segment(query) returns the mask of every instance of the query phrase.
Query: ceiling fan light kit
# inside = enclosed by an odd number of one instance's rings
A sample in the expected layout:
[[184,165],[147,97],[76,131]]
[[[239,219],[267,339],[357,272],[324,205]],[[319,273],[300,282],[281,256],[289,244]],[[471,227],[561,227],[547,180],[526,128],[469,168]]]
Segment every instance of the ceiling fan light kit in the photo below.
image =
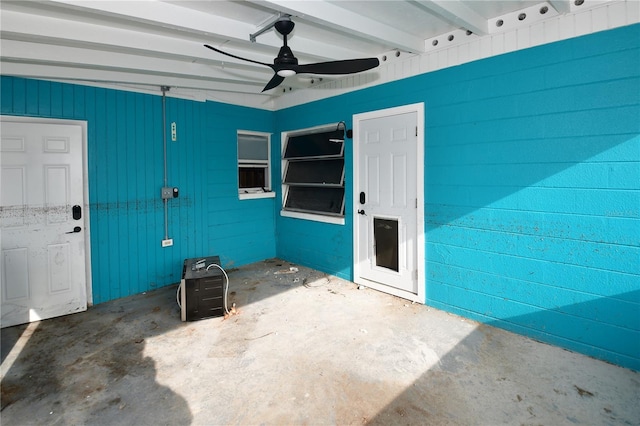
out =
[[287,77],[291,76],[296,75],[296,72],[294,70],[286,69],[282,69],[277,72],[277,76],[278,75],[282,77]]
[[379,65],[379,60],[376,58],[370,58],[343,60],[323,62],[299,65],[297,59],[287,44],[287,37],[296,25],[287,14],[279,17],[273,25],[278,32],[283,36],[283,45],[280,49],[276,58],[274,58],[274,63],[270,64],[240,57],[223,51],[205,44],[205,47],[224,55],[237,59],[270,67],[275,73],[271,80],[267,83],[262,92],[275,88],[283,82],[284,78],[302,73],[332,75],[353,74],[373,69]]

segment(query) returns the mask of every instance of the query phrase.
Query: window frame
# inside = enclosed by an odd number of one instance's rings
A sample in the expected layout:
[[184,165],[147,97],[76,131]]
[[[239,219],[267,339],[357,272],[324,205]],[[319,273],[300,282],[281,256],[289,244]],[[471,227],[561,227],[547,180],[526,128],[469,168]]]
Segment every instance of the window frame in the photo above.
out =
[[[340,122],[332,123],[308,128],[282,132],[281,135],[281,167],[282,201],[280,215],[283,217],[288,217],[327,223],[345,225],[346,206],[347,200],[346,195],[346,147],[343,139],[340,155],[330,155],[317,157],[308,157],[305,159],[295,157],[290,159],[285,158],[288,141],[290,137],[329,132],[339,130],[339,126],[344,123]],[[303,161],[325,160],[332,161],[340,158],[343,162],[342,176],[340,185],[336,184],[329,185],[326,187],[339,188],[343,188],[343,196],[341,208],[341,214],[337,214],[290,209],[285,208],[289,194],[289,188],[297,186],[310,187],[323,187],[323,184],[289,184],[284,182],[286,178],[290,161],[300,162]]]
[[[271,172],[272,168],[271,155],[271,134],[273,133],[243,130],[238,130],[236,134],[236,154],[237,161],[236,176],[237,180],[238,196],[240,200],[266,198],[275,198],[275,193],[272,187],[272,181]],[[265,137],[267,146],[267,160],[252,160],[240,158],[240,135]],[[252,167],[265,169],[265,187],[240,188],[240,169],[243,168]]]

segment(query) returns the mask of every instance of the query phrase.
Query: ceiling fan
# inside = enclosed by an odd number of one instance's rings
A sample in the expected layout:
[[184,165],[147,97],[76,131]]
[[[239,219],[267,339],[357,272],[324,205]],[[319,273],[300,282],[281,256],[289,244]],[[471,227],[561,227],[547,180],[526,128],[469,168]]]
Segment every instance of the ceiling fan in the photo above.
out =
[[278,55],[274,60],[273,64],[266,63],[240,57],[223,51],[205,44],[205,47],[222,54],[237,59],[270,67],[275,73],[271,80],[267,83],[262,92],[277,87],[286,77],[301,73],[306,73],[330,75],[350,74],[362,72],[376,67],[380,64],[378,58],[370,58],[343,60],[316,63],[299,65],[297,59],[287,44],[287,37],[293,29],[295,25],[289,16],[283,15],[273,24],[276,29],[283,37],[284,44],[280,49]]

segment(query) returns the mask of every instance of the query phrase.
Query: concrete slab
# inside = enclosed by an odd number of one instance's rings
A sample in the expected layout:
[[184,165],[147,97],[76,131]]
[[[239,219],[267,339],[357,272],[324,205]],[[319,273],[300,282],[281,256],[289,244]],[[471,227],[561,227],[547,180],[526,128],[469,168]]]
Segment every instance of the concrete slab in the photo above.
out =
[[180,322],[174,286],[99,305],[87,312],[2,330],[2,423],[8,425],[37,424],[171,425],[258,424],[426,424],[431,425],[562,424],[640,424],[640,374],[632,371],[420,305],[371,290],[360,290],[352,283],[274,258],[231,271],[230,302],[236,302],[240,313],[225,320],[218,318],[186,323]]

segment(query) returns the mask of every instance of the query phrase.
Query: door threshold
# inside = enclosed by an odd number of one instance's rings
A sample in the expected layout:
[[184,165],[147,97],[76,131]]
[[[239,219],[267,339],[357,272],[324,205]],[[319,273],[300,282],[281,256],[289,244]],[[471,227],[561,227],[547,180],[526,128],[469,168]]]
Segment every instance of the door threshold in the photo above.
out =
[[354,281],[357,284],[366,287],[388,294],[402,298],[416,303],[425,304],[425,301],[420,298],[418,294],[408,291],[400,289],[376,282],[372,281],[362,278]]

